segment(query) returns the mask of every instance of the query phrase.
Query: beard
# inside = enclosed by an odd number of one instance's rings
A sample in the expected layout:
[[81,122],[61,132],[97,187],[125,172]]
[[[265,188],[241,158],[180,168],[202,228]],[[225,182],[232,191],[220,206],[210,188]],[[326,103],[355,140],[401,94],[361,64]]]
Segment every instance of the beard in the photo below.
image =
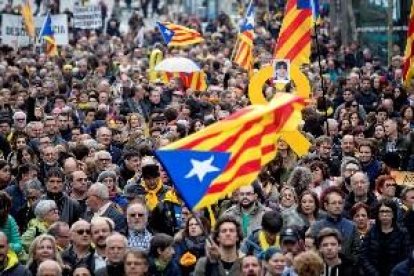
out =
[[240,202],[242,208],[247,209],[248,209],[254,205],[254,201],[251,201],[247,202],[243,200],[242,199],[241,204]]

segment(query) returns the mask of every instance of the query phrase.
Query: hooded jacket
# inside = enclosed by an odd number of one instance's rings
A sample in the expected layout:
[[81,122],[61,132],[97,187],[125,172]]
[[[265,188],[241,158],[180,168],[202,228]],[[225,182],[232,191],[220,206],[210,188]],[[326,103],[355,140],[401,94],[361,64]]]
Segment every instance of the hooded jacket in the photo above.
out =
[[30,276],[32,275],[28,269],[24,266],[20,264],[16,254],[12,251],[10,249],[7,255],[7,263],[5,268],[0,272],[0,276]]

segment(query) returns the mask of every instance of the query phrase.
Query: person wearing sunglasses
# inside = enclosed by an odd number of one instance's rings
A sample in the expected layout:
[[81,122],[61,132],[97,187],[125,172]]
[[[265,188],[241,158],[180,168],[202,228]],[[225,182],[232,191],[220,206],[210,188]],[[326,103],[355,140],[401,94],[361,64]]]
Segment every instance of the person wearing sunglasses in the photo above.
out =
[[127,219],[128,229],[127,234],[128,244],[129,248],[137,249],[139,250],[148,251],[150,247],[150,242],[152,237],[152,233],[147,229],[148,225],[148,210],[145,203],[141,201],[136,201],[128,206],[127,211]]
[[70,230],[71,241],[72,241],[71,245],[61,254],[63,262],[65,265],[70,267],[73,272],[76,268],[81,265],[85,265],[89,271],[95,271],[95,259],[94,255],[95,251],[91,244],[91,227],[90,223],[84,220],[79,220],[73,224]]

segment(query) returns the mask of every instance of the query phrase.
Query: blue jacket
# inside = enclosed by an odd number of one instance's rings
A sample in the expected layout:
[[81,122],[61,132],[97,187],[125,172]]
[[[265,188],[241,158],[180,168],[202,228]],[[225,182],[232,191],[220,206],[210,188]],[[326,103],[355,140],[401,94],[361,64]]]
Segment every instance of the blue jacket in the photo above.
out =
[[335,229],[339,231],[343,237],[342,252],[344,255],[349,257],[355,265],[358,261],[359,257],[360,243],[360,239],[356,228],[354,224],[349,220],[341,216],[337,218],[334,218],[329,216],[325,218],[317,221],[311,226],[310,231],[313,236],[317,236],[322,229],[327,227]]
[[391,272],[391,276],[405,276],[410,275],[410,273],[414,272],[414,254],[410,254],[412,255],[407,259],[401,262],[395,266]]

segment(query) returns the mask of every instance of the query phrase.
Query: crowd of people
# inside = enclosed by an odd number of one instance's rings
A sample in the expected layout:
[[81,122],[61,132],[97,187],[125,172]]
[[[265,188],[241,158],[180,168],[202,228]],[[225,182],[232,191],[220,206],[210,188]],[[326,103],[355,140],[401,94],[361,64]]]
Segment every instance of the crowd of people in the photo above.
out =
[[[414,187],[411,182],[399,186],[395,174],[414,170],[414,89],[402,86],[402,50],[395,46],[391,65],[356,42],[344,46],[330,25],[327,6],[321,6],[321,22],[318,28],[319,54],[313,42],[311,63],[302,67],[312,86],[312,96],[304,110],[300,129],[313,144],[308,155],[299,157],[282,138],[277,141],[277,155],[261,172],[257,180],[242,187],[207,210],[192,212],[182,202],[166,172],[154,156],[155,150],[221,120],[248,105],[249,74],[232,63],[231,57],[237,34],[237,23],[224,13],[203,25],[197,16],[182,15],[172,18],[170,14],[161,15],[164,19],[202,31],[205,42],[185,48],[167,48],[157,30],[144,24],[142,10],[135,11],[129,20],[127,32],[120,32],[117,12],[110,17],[105,30],[90,31],[71,29],[70,45],[59,47],[59,56],[51,57],[30,47],[13,48],[5,45],[0,46],[0,236],[0,275],[97,275],[175,275],[231,275],[302,276],[365,275],[388,276],[414,275]],[[176,77],[165,83],[161,78],[149,81],[149,56],[154,49],[162,50],[164,57],[183,56],[196,61],[206,73],[207,91],[194,91]],[[284,0],[268,6],[265,1],[257,1],[254,49],[254,72],[272,62],[272,52],[283,18]],[[279,91],[268,81],[262,89],[269,100]],[[293,83],[286,93],[296,92]],[[318,54],[322,60],[320,68],[317,62]],[[9,6],[5,12],[14,12]]]

